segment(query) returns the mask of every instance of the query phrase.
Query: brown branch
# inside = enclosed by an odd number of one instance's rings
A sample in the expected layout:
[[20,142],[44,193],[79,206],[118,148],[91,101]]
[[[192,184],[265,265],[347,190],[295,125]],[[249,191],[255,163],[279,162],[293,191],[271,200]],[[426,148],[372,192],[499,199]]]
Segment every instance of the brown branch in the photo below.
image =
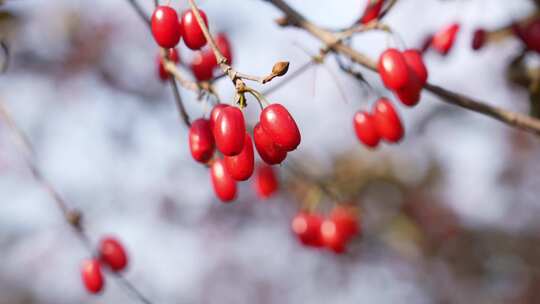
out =
[[382,10],[377,19],[380,20],[381,20],[391,11],[394,6],[398,1],[396,0],[390,0],[386,7]]
[[[424,89],[439,97],[443,101],[487,116],[498,120],[506,124],[535,134],[540,135],[540,120],[536,119],[524,114],[510,111],[481,102],[461,94],[456,93],[438,86],[429,83],[425,85]],[[363,54],[340,42],[338,37],[334,34],[316,25],[308,20],[282,0],[265,0],[273,5],[285,14],[290,24],[296,26],[305,30],[332,49],[333,52],[339,53],[348,57],[353,61],[372,71],[377,72],[376,62]]]

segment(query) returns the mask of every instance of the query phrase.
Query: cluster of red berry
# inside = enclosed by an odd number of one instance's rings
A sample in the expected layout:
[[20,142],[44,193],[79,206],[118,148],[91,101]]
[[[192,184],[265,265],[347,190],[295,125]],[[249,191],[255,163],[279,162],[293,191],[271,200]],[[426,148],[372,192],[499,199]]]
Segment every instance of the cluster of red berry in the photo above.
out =
[[326,219],[321,215],[316,213],[303,211],[297,214],[293,219],[291,225],[293,232],[301,243],[306,246],[316,248],[320,248],[324,247],[338,254],[344,253],[348,242],[354,237],[360,235],[361,231],[356,210],[354,207],[347,207],[345,205],[335,207]]
[[[210,48],[203,48],[207,43],[205,36],[192,10],[188,10],[184,11],[180,20],[174,9],[168,6],[158,6],[153,13],[151,21],[151,27],[154,38],[158,45],[167,50],[167,58],[174,63],[180,63],[180,57],[176,47],[182,37],[185,44],[189,49],[197,51],[190,66],[192,72],[197,81],[207,81],[213,78],[214,71],[218,64],[215,56]],[[215,41],[217,46],[230,64],[232,60],[232,51],[228,39],[224,33],[220,33],[216,36]],[[166,81],[170,76],[163,64],[162,56],[158,54],[157,65],[160,79]],[[207,27],[208,23],[206,15],[203,10],[198,10]]]
[[[197,162],[206,163],[212,160],[216,148],[224,157],[213,159],[210,170],[212,184],[217,197],[224,202],[229,202],[235,199],[237,190],[236,182],[248,180],[254,172],[254,152],[253,143],[250,135],[246,130],[245,120],[242,111],[237,107],[218,103],[212,110],[209,119],[201,118],[193,122],[189,132],[189,145],[192,156]],[[255,147],[263,161],[270,165],[280,164],[286,157],[288,152],[295,150],[301,141],[301,136],[295,121],[285,107],[280,104],[270,104],[260,113],[259,121],[253,131]],[[272,186],[275,180],[273,171],[267,168],[257,179],[257,183],[265,183],[265,186],[256,186],[265,194],[262,196],[268,196],[276,186]]]
[[105,280],[101,269],[102,265],[106,266],[111,272],[119,272],[124,270],[128,263],[128,258],[123,246],[117,239],[110,237],[106,237],[101,240],[99,244],[97,257],[86,260],[82,263],[81,274],[82,280],[88,292],[95,294],[100,292],[103,288],[105,283]]

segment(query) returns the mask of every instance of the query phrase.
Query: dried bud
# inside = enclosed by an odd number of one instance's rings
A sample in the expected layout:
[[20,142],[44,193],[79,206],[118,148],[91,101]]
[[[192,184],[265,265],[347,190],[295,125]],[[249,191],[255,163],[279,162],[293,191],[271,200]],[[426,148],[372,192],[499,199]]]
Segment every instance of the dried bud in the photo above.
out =
[[289,21],[288,18],[284,17],[280,17],[275,20],[276,24],[282,27],[288,26],[289,25]]
[[272,69],[272,74],[275,76],[280,77],[286,74],[288,70],[289,66],[289,62],[285,61],[275,63]]

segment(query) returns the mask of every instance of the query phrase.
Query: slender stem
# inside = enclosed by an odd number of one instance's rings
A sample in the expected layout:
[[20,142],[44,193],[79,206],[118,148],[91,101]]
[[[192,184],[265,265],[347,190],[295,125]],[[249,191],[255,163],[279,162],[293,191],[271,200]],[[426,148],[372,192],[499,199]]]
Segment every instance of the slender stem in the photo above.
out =
[[184,105],[179,91],[178,86],[175,79],[173,77],[169,80],[171,85],[175,101],[181,120],[185,123],[187,127],[190,127],[191,125],[190,119],[188,115]]
[[127,0],[131,5],[142,20],[143,20],[149,27],[151,22],[150,19],[144,11],[140,4],[135,0]]

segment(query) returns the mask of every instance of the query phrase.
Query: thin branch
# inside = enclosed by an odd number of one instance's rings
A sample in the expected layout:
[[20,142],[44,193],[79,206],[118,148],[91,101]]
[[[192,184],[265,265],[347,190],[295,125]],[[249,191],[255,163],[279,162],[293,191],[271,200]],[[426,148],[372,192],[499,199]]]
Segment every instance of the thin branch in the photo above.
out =
[[[144,10],[139,3],[135,0],[127,0],[129,3],[134,9],[140,18],[149,26],[150,26],[151,22],[149,17],[147,15]],[[158,2],[156,1],[155,1],[156,3]]]
[[175,79],[173,77],[169,80],[171,85],[176,105],[181,119],[186,125],[189,128],[191,125],[190,119],[188,115],[184,105]]
[[377,19],[380,20],[381,20],[391,11],[394,6],[398,1],[396,0],[389,0],[389,2],[386,7],[382,10]]
[[[506,124],[535,134],[540,135],[540,120],[531,117],[527,115],[510,111],[481,102],[469,97],[462,95],[429,83],[425,85],[424,89],[439,97],[443,101],[487,116],[498,120]],[[305,30],[336,52],[348,57],[353,61],[372,71],[377,72],[376,62],[363,54],[340,42],[338,37],[334,34],[316,25],[308,20],[282,0],[263,0],[270,3],[283,12],[286,16],[289,24],[294,25]]]

